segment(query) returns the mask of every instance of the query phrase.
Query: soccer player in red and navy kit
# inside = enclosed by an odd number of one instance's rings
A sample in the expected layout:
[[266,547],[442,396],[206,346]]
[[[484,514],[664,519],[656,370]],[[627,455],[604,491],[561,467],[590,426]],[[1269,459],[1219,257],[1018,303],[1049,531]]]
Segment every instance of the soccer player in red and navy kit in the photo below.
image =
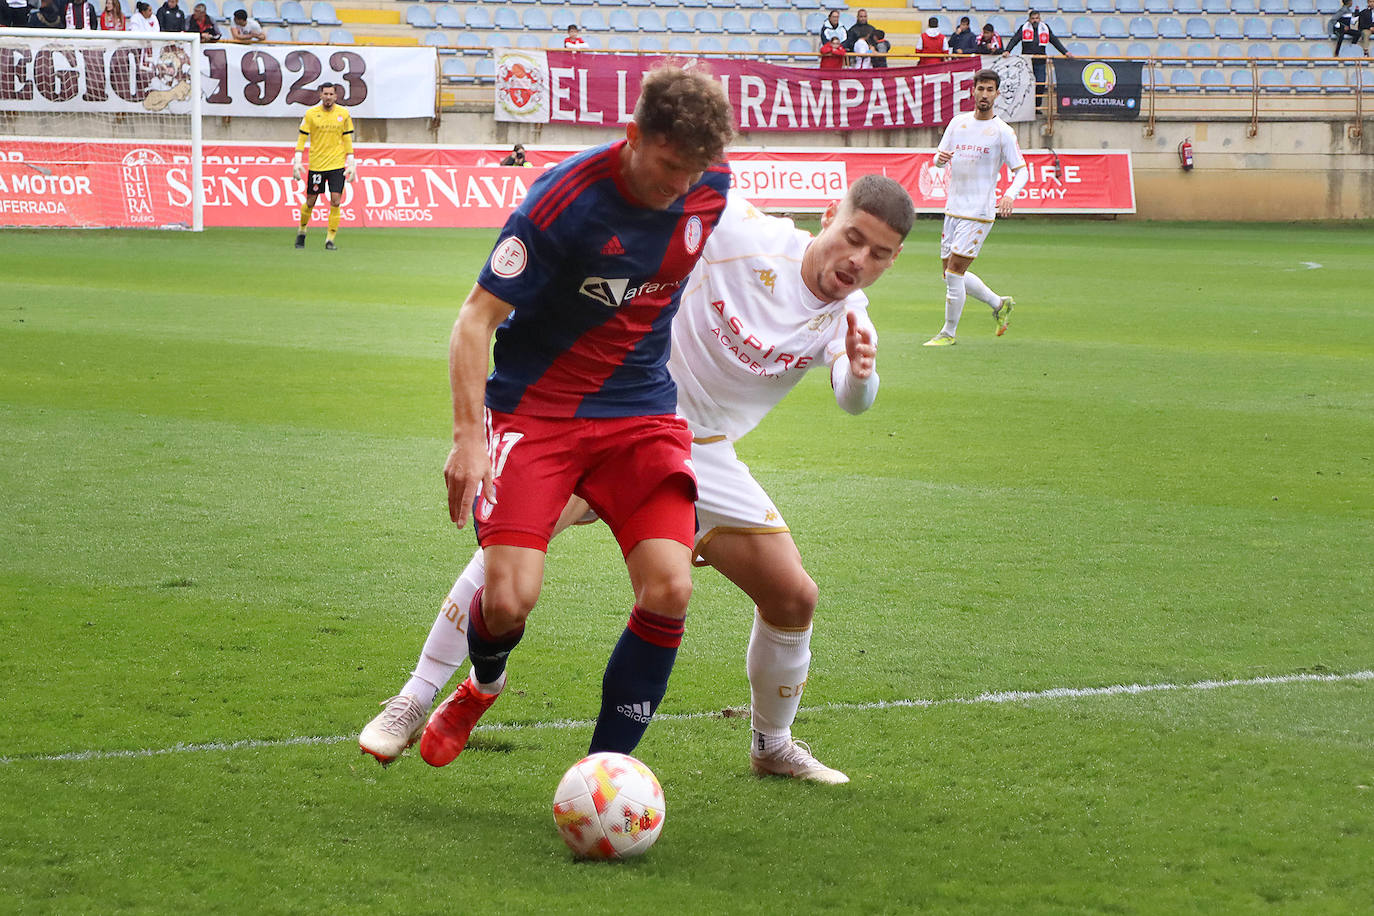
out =
[[[450,343],[450,372],[454,409],[454,444],[445,467],[451,519],[461,528],[471,512],[486,564],[486,584],[473,598],[468,636],[472,670],[456,692],[433,713],[420,740],[424,760],[441,767],[462,751],[476,722],[506,685],[506,664],[541,590],[547,544],[570,494],[578,494],[610,525],[624,554],[635,598],[629,621],[607,665],[591,751],[633,752],[664,695],[682,635],[691,582],[696,486],[690,462],[691,434],[676,412],[676,390],[666,367],[673,318],[686,280],[724,208],[731,175],[721,156],[732,135],[733,115],[721,85],[700,72],[664,66],[647,74],[624,140],[577,155],[544,173],[509,220],[457,319]],[[494,332],[494,371],[487,377],[487,353]]]

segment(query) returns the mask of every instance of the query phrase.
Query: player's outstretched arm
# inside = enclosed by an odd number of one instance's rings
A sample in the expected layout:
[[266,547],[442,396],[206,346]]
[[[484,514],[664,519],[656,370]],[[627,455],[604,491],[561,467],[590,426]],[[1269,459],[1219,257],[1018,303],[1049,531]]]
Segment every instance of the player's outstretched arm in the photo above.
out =
[[857,414],[866,411],[875,402],[879,379],[876,369],[876,341],[871,328],[854,312],[848,312],[846,316],[845,353],[837,358],[831,368],[831,380],[837,404],[848,413]]
[[1024,165],[1013,171],[1012,182],[997,202],[997,216],[1005,218],[1012,214],[1017,196],[1027,183],[1029,176],[1029,171]]
[[461,528],[465,525],[472,503],[480,492],[489,502],[496,503],[492,469],[486,446],[483,409],[490,343],[495,330],[511,311],[512,306],[475,284],[463,305],[454,326],[450,343],[450,378],[454,410],[453,446],[444,468],[451,521]]

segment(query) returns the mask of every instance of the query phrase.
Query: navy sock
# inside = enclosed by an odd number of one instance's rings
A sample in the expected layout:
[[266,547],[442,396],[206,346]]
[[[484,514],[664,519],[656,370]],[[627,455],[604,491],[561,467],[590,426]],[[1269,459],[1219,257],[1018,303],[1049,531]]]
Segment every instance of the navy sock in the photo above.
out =
[[477,590],[473,598],[469,613],[469,623],[467,635],[469,653],[475,681],[481,684],[491,684],[496,682],[505,670],[509,654],[522,638],[524,631],[523,625],[511,633],[500,637],[493,637],[487,629],[482,612],[482,601],[484,590],[484,586]]
[[608,751],[630,754],[638,744],[664,695],[684,630],[684,622],[645,611],[636,606],[633,610],[628,624],[610,658],[604,674],[601,708],[588,753]]

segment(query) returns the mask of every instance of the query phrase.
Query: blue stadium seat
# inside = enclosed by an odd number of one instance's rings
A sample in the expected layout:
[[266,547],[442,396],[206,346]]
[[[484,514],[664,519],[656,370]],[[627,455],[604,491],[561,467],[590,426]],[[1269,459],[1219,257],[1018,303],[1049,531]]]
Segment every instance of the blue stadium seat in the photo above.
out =
[[1276,51],[1275,57],[1280,59],[1280,63],[1288,63],[1287,59],[1300,59],[1304,57],[1301,46],[1296,42],[1283,42]]
[[754,49],[747,40],[737,35],[730,38],[726,46],[726,50],[733,54],[746,54],[750,55],[754,54]]
[[415,5],[407,8],[405,15],[405,22],[409,25],[416,28],[436,28],[436,23],[428,8],[423,6]]
[[440,48],[439,54],[449,53],[442,49],[451,42],[446,33],[441,30],[435,30],[426,33],[420,40],[421,47],[433,47]]
[[464,30],[456,36],[455,43],[463,48],[462,53],[469,56],[477,57],[488,55],[486,50],[488,46],[482,32],[471,30]]
[[706,0],[682,0],[678,5],[685,9],[698,9],[705,8],[707,5]]
[[438,28],[459,29],[465,27],[465,22],[462,10],[454,5],[445,4],[439,7],[435,14],[435,21]]
[[811,12],[803,17],[804,24],[808,33],[813,33],[819,35],[819,30],[822,24],[825,20],[825,16],[819,12]]
[[[995,15],[990,17],[989,16],[985,23],[993,25],[996,34],[1002,37],[1005,42],[1009,40],[1012,28],[1010,21],[1004,17]],[[1051,26],[1054,30],[1056,35],[1069,36],[1071,33],[1067,26],[1061,29]],[[976,30],[981,34],[981,28]]]
[[724,47],[718,38],[713,35],[708,35],[699,39],[697,43],[697,49],[701,52],[720,52],[724,51]]
[[1270,42],[1252,42],[1245,48],[1245,54],[1248,59],[1255,61],[1257,65],[1274,65],[1273,52]]
[[354,37],[350,30],[343,28],[335,28],[330,31],[328,37],[329,44],[334,45],[349,45],[354,44]]
[[1114,42],[1104,41],[1097,44],[1094,53],[1094,57],[1121,57],[1121,48]]
[[797,13],[791,10],[778,12],[776,21],[778,32],[783,35],[792,36],[798,36],[808,34],[804,27],[800,17]]
[[473,81],[466,64],[461,57],[446,57],[441,64],[441,72],[445,80],[456,83],[467,83]]
[[1087,12],[1097,14],[1108,14],[1115,11],[1115,0],[1087,0]]
[[1323,41],[1309,44],[1306,55],[1309,60],[1316,60],[1330,63],[1329,59],[1334,56],[1333,46],[1331,43]]
[[1154,39],[1158,37],[1154,23],[1149,18],[1141,16],[1133,18],[1129,24],[1130,37],[1140,39]]
[[1169,16],[1160,19],[1158,23],[1158,30],[1159,38],[1164,39],[1181,39],[1187,37],[1182,24],[1177,18]]
[[515,47],[522,49],[533,50],[542,50],[545,46],[541,39],[540,35],[529,32],[521,32],[516,36],[515,43]]
[[1245,19],[1242,25],[1242,34],[1247,39],[1268,39],[1271,37],[1268,23],[1264,19],[1257,17],[1250,17]]
[[1178,45],[1171,42],[1163,42],[1156,49],[1156,57],[1166,64],[1173,65],[1181,65],[1185,63],[1184,55]]
[[684,35],[692,31],[692,24],[686,13],[680,9],[672,9],[666,13],[664,21],[665,30],[672,35]]
[[789,40],[787,47],[787,53],[791,55],[803,55],[814,54],[817,50],[811,41],[800,37]]
[[1212,91],[1223,90],[1227,87],[1227,83],[1225,75],[1221,70],[1213,68],[1200,70],[1198,81],[1201,89],[1205,91]]
[[1214,34],[1212,26],[1206,19],[1199,17],[1190,17],[1185,24],[1187,38],[1202,39],[1207,39],[1212,38]]
[[1245,16],[1255,15],[1259,13],[1259,10],[1255,0],[1231,0],[1231,10],[1233,14]]
[[464,14],[464,23],[466,28],[476,30],[489,30],[492,26],[492,18],[488,9],[481,6],[472,6],[467,8]]
[[254,0],[250,11],[250,15],[264,25],[280,23],[282,21],[275,3],[270,0]]
[[640,32],[659,33],[665,32],[665,24],[659,13],[653,9],[643,9],[636,14],[636,27]]
[[1001,7],[1004,11],[1015,13],[1026,13],[1028,10],[1028,0],[1003,0]]
[[495,83],[495,66],[494,61],[489,55],[476,61],[474,72],[477,81],[487,83]]
[[1086,43],[1079,41],[1071,41],[1066,43],[1066,47],[1069,53],[1077,57],[1085,57],[1090,56],[1091,50]]
[[1325,68],[1320,73],[1319,84],[1325,91],[1348,92],[1352,86],[1345,68]]
[[514,42],[512,37],[508,32],[496,31],[489,35],[486,40],[489,47],[494,49],[503,48],[509,48],[513,46]]
[[313,44],[324,44],[325,40],[323,34],[316,28],[307,26],[297,29],[295,36],[295,40],[302,43]]
[[1339,0],[1317,0],[1317,13],[1330,16],[1336,13],[1339,9],[1341,4]]
[[1152,87],[1157,91],[1162,92],[1167,90],[1168,85],[1164,69],[1160,65],[1143,68],[1142,77],[1143,88],[1147,90]]
[[693,16],[692,27],[695,31],[703,35],[717,35],[721,32],[720,25],[715,13],[704,10],[698,12]]
[[1126,15],[1138,15],[1145,12],[1141,0],[1117,0],[1116,8],[1115,12]]
[[[568,26],[577,24],[577,14],[570,6],[560,6],[553,9],[550,14],[550,23],[552,28],[561,32],[566,33]],[[556,46],[561,47],[561,38]]]
[[494,27],[503,31],[514,31],[520,29],[520,22],[519,17],[515,11],[508,7],[498,7],[494,13],[492,18]]
[[334,4],[324,0],[316,0],[311,5],[311,20],[318,26],[339,26],[343,25],[338,13],[334,11]]
[[1347,42],[1343,44],[1339,57],[1343,59],[1349,58],[1353,59],[1359,59],[1363,58],[1363,53],[1361,48],[1353,42]]
[[611,51],[628,51],[633,50],[633,46],[629,38],[623,34],[618,33],[610,36],[607,40],[607,49]]
[[999,0],[972,0],[971,11],[984,13],[995,12],[1001,8]]
[[1193,15],[1197,15],[1202,12],[1200,0],[1174,0],[1174,10],[1175,14],[1184,16]]
[[1216,52],[1216,56],[1230,59],[1227,64],[1233,66],[1238,64],[1243,66],[1244,53],[1240,45],[1234,42],[1221,42],[1218,46]]
[[272,26],[266,28],[267,41],[271,43],[289,43],[293,40],[289,29],[279,26]]
[[1085,16],[1079,16],[1074,18],[1072,25],[1072,36],[1079,38],[1091,38],[1095,39],[1101,36],[1095,22],[1091,17]]
[[1209,59],[1215,56],[1214,49],[1210,43],[1202,42],[1193,42],[1188,45],[1185,52],[1186,56],[1190,60]]
[[1229,78],[1229,83],[1232,88],[1241,91],[1252,91],[1255,87],[1255,76],[1254,72],[1248,68],[1232,69]]
[[598,32],[605,31],[607,27],[605,18],[601,11],[595,8],[591,8],[583,11],[580,18],[580,26],[582,30]]
[[692,41],[688,38],[682,35],[674,35],[669,38],[667,45],[667,51],[671,53],[690,53],[695,50]]
[[1133,41],[1125,48],[1125,56],[1132,59],[1139,60],[1143,60],[1152,56],[1153,52],[1150,46],[1144,42],[1140,41]]
[[621,35],[636,31],[635,19],[626,9],[613,9],[607,19],[607,25],[610,31]]
[[1287,0],[1261,0],[1259,7],[1260,12],[1269,15],[1287,15],[1289,11]]
[[758,52],[770,60],[779,60],[783,54],[783,49],[780,41],[776,37],[770,36],[766,36],[759,40]]
[[1058,5],[1059,12],[1066,14],[1080,14],[1086,12],[1086,3],[1082,0],[1062,0]]
[[[1282,71],[1270,69],[1259,72],[1259,83],[1261,91],[1276,92],[1288,92],[1288,83]],[[1295,72],[1307,73],[1310,80],[1311,74],[1304,70]]]
[[1286,18],[1281,18],[1273,21],[1272,28],[1272,38],[1276,40],[1295,40],[1300,37],[1295,23],[1292,19]]
[[1119,17],[1113,16],[1106,16],[1101,20],[1100,27],[1101,37],[1105,39],[1110,39],[1117,40],[1129,37],[1129,32],[1125,24]]
[[951,35],[954,29],[955,21],[950,16],[943,14],[939,14],[936,18],[938,19],[941,32],[945,35]]
[[[1068,22],[1062,16],[1047,16],[1043,19],[1056,36],[1061,36],[1070,34],[1070,30]],[[1003,36],[1004,42],[1009,34],[1009,29],[1005,31],[999,30],[994,25],[994,28],[999,36]],[[976,34],[981,32],[980,27],[974,26],[973,30]],[[990,17],[989,22],[993,18],[999,19],[1002,17]]]
[[750,13],[748,20],[748,30],[754,34],[773,34],[777,32],[777,25],[771,13],[760,11],[755,11]]
[[823,5],[822,0],[795,0],[792,7],[800,11],[823,10]]
[[524,28],[533,31],[545,31],[551,28],[550,18],[542,7],[534,6],[524,10],[521,15],[521,21]]
[[638,50],[644,52],[660,52],[664,50],[664,46],[660,37],[655,35],[644,35],[640,37],[637,46]]
[[1327,32],[1321,19],[1313,16],[1301,19],[1298,26],[1300,38],[1312,40],[1319,40],[1327,38]]
[[1239,22],[1233,18],[1221,18],[1216,21],[1216,37],[1226,40],[1237,40],[1243,37]]
[[[1312,70],[1305,69],[1291,70],[1288,76],[1289,85],[1295,90],[1302,93],[1310,93],[1322,91]],[[1338,70],[1333,71],[1329,70],[1325,72],[1341,72]]]
[[790,0],[765,0],[764,7],[775,10],[786,10],[791,11],[792,7]]
[[1156,15],[1165,15],[1173,12],[1174,9],[1172,0],[1146,0],[1145,8],[1148,13]]
[[1170,76],[1170,88],[1176,92],[1197,92],[1200,88],[1198,75],[1193,71],[1186,69],[1175,69]]
[[1315,15],[1317,11],[1315,0],[1289,0],[1289,13],[1294,16],[1311,15]]
[[[197,0],[195,1],[205,3],[207,15],[211,18],[217,20],[224,18],[228,19],[238,7],[236,6],[232,7],[222,16],[221,11],[216,0]],[[194,2],[183,8],[186,12],[189,19],[190,12],[194,9]],[[99,5],[103,9],[103,2]],[[229,0],[229,2],[234,2],[234,0]]]
[[286,0],[280,6],[279,11],[284,22],[289,25],[309,25],[311,21],[302,4],[296,0]]
[[1229,0],[1203,0],[1202,4],[1203,12],[1209,15],[1225,15],[1230,13],[1230,4]]
[[[628,7],[637,8],[644,8],[652,5],[651,0],[623,0],[623,5]],[[531,2],[531,0],[524,0],[524,2]]]

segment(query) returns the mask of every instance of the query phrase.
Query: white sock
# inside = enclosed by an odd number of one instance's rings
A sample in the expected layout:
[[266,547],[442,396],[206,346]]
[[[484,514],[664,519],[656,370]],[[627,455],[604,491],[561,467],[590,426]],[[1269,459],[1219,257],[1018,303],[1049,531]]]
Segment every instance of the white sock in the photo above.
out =
[[762,619],[757,609],[747,651],[747,671],[751,687],[751,718],[754,751],[767,754],[789,740],[809,670],[811,627],[800,630],[785,630],[772,626]]
[[953,338],[956,334],[957,328],[966,299],[965,276],[953,274],[947,271],[944,275],[947,291],[945,307],[946,311],[946,321],[941,333]]
[[432,705],[434,698],[467,658],[468,649],[467,638],[468,614],[473,597],[485,579],[483,552],[479,549],[467,565],[444,601],[424,645],[412,677],[401,690],[426,706]]
[[966,271],[964,275],[965,286],[967,293],[989,305],[994,311],[1001,306],[1001,297],[995,293],[974,273]]

